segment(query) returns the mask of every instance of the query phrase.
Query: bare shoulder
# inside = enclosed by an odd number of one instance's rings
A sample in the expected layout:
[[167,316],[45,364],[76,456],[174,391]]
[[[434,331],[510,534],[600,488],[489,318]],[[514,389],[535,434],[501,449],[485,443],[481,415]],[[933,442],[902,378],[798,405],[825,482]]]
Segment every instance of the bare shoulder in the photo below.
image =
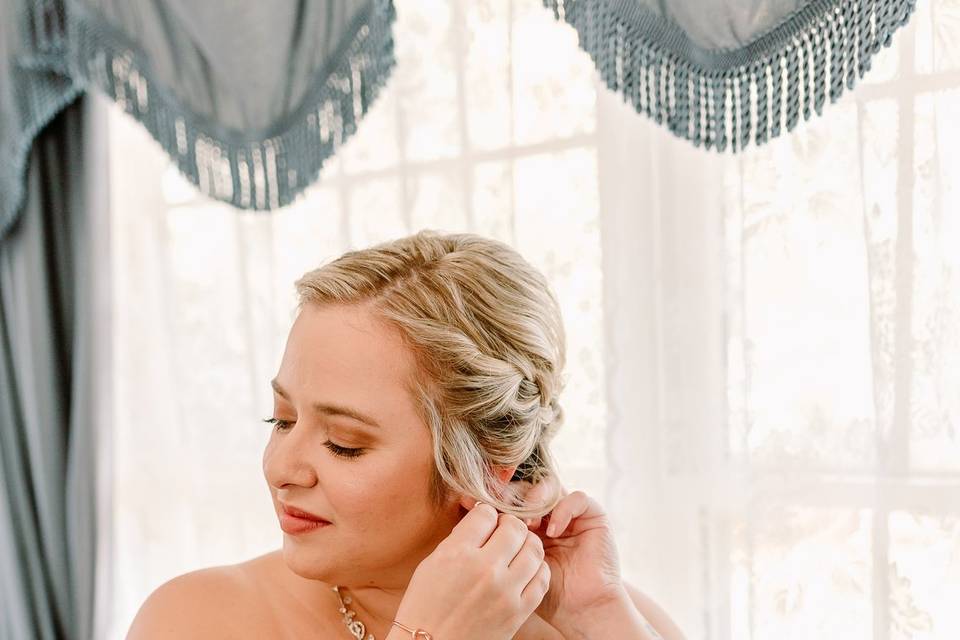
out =
[[679,627],[671,618],[667,612],[649,596],[627,582],[623,583],[634,605],[643,617],[651,624],[664,640],[685,640],[685,636]]
[[231,638],[247,634],[258,622],[252,609],[245,606],[253,595],[250,584],[239,564],[200,569],[172,578],[155,589],[142,604],[126,636],[127,640],[179,640]]

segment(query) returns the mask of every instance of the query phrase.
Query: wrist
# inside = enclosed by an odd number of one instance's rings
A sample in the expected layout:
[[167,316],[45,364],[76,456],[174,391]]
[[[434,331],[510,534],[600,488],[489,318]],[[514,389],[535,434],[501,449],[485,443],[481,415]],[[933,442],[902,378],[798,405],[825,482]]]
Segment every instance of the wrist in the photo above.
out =
[[393,624],[387,636],[386,640],[423,640],[428,637],[434,640],[440,640],[424,629],[408,627],[402,624]]
[[557,612],[557,617],[570,621],[584,622],[588,623],[593,620],[599,619],[616,611],[622,611],[624,607],[632,603],[628,592],[622,584],[617,584],[606,589],[604,593],[594,598],[588,603],[583,603],[575,607],[565,608]]
[[657,639],[657,635],[649,636],[646,630],[648,626],[636,608],[626,589],[621,584],[589,605],[578,608],[574,611],[556,616],[551,622],[567,640],[596,640],[601,638],[618,637],[640,640]]
[[447,634],[447,630],[441,628],[441,624],[434,619],[431,623],[432,618],[407,608],[402,603],[393,620],[398,624],[391,624],[386,640],[419,640],[423,640],[423,632],[415,635],[415,631],[423,631],[430,634],[433,640],[443,640]]

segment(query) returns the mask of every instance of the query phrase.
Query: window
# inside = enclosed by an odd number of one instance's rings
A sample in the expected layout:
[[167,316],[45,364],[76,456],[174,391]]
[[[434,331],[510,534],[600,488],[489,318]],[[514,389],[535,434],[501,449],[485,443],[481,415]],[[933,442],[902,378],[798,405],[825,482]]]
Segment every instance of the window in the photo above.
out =
[[598,216],[595,91],[592,62],[576,45],[575,32],[559,25],[538,2],[398,2],[396,30],[396,72],[353,138],[327,163],[318,182],[297,203],[273,213],[239,211],[203,196],[182,177],[143,128],[114,106],[111,119],[116,326],[115,489],[116,518],[114,572],[116,604],[112,637],[122,638],[143,599],[163,581],[195,568],[239,562],[282,546],[260,460],[269,431],[258,421],[273,409],[269,381],[276,373],[295,307],[293,282],[302,274],[345,251],[431,227],[444,231],[470,230],[507,241],[546,274],[561,301],[568,337],[567,386],[563,396],[567,422],[553,444],[570,484],[598,496],[603,486],[604,375],[601,278]]
[[425,228],[472,231],[508,241],[545,273],[560,297],[568,336],[566,421],[554,444],[567,484],[597,497],[613,518],[624,577],[661,601],[693,640],[960,638],[960,344],[960,154],[960,2],[924,2],[860,87],[790,135],[737,155],[699,151],[638,115],[600,85],[589,57],[577,48],[576,35],[534,0],[397,2],[395,74],[360,127],[301,200],[275,213],[242,212],[199,195],[141,128],[115,107],[111,117],[115,310],[115,608],[111,638],[122,638],[142,600],[161,582],[195,568],[235,563],[279,547],[281,541],[260,467],[270,391],[295,306],[293,283],[302,273],[346,251]]

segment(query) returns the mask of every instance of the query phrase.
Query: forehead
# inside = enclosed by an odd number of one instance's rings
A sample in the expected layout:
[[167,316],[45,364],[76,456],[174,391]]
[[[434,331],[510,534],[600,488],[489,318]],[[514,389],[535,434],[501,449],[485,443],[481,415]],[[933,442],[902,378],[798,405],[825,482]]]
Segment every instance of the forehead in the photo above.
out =
[[282,387],[295,398],[308,402],[334,402],[357,407],[385,420],[412,406],[407,385],[415,372],[416,365],[412,352],[403,344],[398,330],[381,320],[365,307],[321,305],[305,303],[292,326],[277,378]]

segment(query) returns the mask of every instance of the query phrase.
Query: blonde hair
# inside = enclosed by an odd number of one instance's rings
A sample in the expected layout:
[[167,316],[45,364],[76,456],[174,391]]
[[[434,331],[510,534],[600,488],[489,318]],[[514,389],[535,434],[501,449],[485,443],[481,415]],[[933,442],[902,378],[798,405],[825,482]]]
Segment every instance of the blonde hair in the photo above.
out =
[[[440,506],[452,492],[467,494],[521,518],[543,516],[561,499],[558,469],[548,444],[564,421],[559,401],[565,357],[565,334],[559,306],[545,278],[515,250],[503,242],[468,233],[444,234],[424,229],[412,235],[348,253],[302,276],[296,283],[300,304],[365,304],[397,330],[414,355],[418,370],[408,386],[423,420],[432,433],[434,465],[430,497]],[[500,490],[493,468],[517,465],[513,479],[536,484],[548,478],[557,480],[539,503],[512,499]]]

